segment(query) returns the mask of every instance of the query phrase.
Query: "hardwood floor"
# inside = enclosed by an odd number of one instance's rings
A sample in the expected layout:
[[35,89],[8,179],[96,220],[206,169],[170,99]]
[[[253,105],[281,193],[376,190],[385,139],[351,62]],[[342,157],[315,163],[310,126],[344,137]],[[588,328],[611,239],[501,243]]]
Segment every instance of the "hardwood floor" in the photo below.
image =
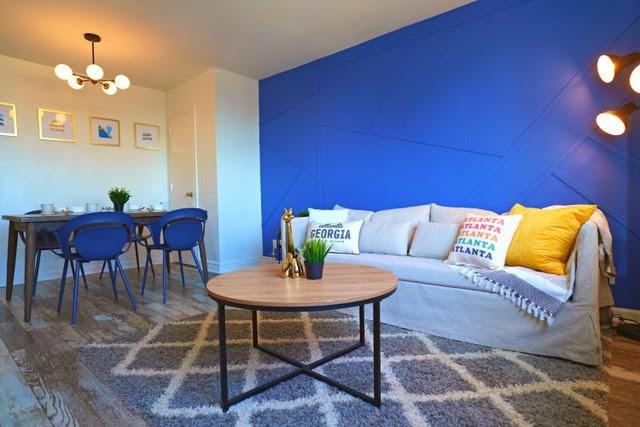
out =
[[[162,304],[161,277],[148,283],[144,298],[139,297],[140,277],[134,268],[127,271],[137,296],[139,307],[137,312],[133,311],[119,282],[120,301],[115,304],[107,274],[101,282],[96,274],[87,276],[90,291],[81,290],[78,311],[78,327],[70,326],[70,292],[66,293],[62,314],[56,312],[58,281],[40,282],[34,303],[32,322],[26,325],[22,320],[22,286],[15,287],[13,301],[7,305],[2,295],[0,307],[0,425],[144,425],[143,421],[122,404],[119,398],[95,377],[89,369],[74,357],[74,348],[93,342],[106,340],[138,331],[146,330],[157,324],[213,310],[216,306],[207,296],[195,269],[185,268],[187,287],[183,289],[180,282],[179,269],[174,267],[170,284],[169,301],[167,305]],[[609,414],[612,427],[636,425],[640,416],[640,343],[610,334],[605,340],[609,351],[607,369],[611,376],[611,390]]]

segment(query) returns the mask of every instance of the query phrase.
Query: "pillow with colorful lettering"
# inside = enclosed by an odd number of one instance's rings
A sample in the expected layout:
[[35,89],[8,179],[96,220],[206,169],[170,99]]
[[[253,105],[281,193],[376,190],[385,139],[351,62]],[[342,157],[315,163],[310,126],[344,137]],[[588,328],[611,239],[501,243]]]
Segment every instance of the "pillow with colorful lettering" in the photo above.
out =
[[317,238],[325,240],[331,247],[330,252],[352,254],[359,254],[359,238],[363,220],[335,223],[324,223],[310,222],[307,228],[306,238],[309,239]]
[[468,214],[460,227],[456,241],[453,248],[448,257],[447,262],[451,264],[459,264],[491,269],[498,269],[504,267],[508,249],[519,224],[522,219],[522,215],[511,215],[491,216]]

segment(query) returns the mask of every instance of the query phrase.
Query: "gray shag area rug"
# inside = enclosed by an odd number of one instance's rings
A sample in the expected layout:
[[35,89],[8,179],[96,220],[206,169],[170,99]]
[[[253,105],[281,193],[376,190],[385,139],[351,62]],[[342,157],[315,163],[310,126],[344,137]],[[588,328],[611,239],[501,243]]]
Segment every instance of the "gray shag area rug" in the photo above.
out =
[[[607,425],[607,376],[601,370],[557,359],[529,355],[479,346],[428,335],[382,324],[382,408],[378,409],[322,383],[302,375],[232,407],[223,415],[219,405],[217,326],[214,313],[157,326],[145,333],[125,336],[113,342],[92,344],[79,349],[79,357],[140,416],[152,425],[191,426],[235,425],[286,426],[385,426],[426,425],[442,426],[563,425]],[[314,313],[264,313],[259,313],[260,343],[302,361],[312,361],[352,344],[358,339],[358,319],[336,312]],[[276,359],[252,348],[250,311],[227,309],[227,327],[230,397],[293,369]],[[372,390],[371,324],[367,321],[367,345],[318,369],[322,373],[370,394]]]

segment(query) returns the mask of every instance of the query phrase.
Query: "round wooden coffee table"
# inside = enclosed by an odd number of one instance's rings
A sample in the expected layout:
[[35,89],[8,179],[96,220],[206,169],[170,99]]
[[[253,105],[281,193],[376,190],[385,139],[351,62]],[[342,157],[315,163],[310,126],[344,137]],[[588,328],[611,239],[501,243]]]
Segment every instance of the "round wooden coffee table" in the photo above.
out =
[[[393,273],[373,267],[360,265],[327,263],[324,268],[324,274],[321,280],[281,278],[280,264],[269,264],[224,274],[211,279],[207,284],[207,293],[218,305],[219,350],[221,398],[221,408],[226,412],[230,406],[268,389],[282,382],[303,374],[324,382],[379,407],[381,402],[380,301],[396,291],[398,279]],[[316,361],[306,364],[300,362],[260,345],[258,337],[257,311],[273,311],[296,312],[329,310],[359,306],[359,340],[356,344]],[[228,397],[225,310],[226,305],[252,311],[252,334],[253,346],[297,368],[293,371],[231,398]],[[364,308],[366,304],[373,304],[373,350],[374,396],[372,397],[314,371],[318,367],[365,345]]]

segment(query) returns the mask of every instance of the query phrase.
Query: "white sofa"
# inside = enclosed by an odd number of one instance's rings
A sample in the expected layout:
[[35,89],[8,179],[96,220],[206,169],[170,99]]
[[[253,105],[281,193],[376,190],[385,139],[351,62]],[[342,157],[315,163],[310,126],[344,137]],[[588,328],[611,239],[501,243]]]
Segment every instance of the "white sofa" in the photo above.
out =
[[[450,267],[442,260],[436,259],[372,253],[362,253],[358,255],[330,253],[326,262],[351,263],[375,266],[395,273],[399,279],[398,290],[381,304],[381,317],[383,322],[405,328],[447,338],[510,350],[562,358],[590,365],[600,365],[602,361],[602,349],[600,337],[600,307],[612,304],[607,280],[599,271],[598,231],[595,223],[587,222],[580,231],[576,242],[575,283],[573,295],[560,312],[552,325],[542,322],[521,310],[501,296],[482,289]],[[302,217],[293,219],[292,228],[296,247],[302,247],[309,218]],[[461,222],[465,208],[451,209],[451,222]],[[429,216],[423,220],[428,222],[435,215],[432,207]],[[448,222],[439,211],[438,222]],[[357,310],[345,310],[355,315]]]

